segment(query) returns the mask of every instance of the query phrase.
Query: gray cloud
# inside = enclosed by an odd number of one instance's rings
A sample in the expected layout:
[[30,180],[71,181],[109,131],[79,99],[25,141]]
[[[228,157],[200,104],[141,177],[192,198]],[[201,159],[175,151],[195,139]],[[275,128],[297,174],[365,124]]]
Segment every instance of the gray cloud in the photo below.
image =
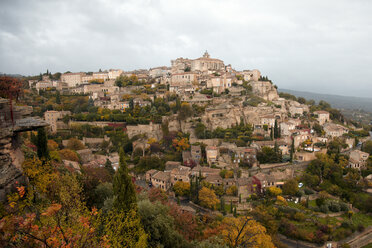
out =
[[300,90],[348,95],[372,96],[372,71],[369,67],[372,63],[372,19],[370,15],[372,8],[372,2],[367,0],[350,1],[346,0],[310,1],[282,0],[249,1],[191,0],[185,1],[167,0],[127,0],[92,0],[88,1],[58,0],[41,1],[2,0],[0,4],[0,71],[8,73],[36,74],[47,69],[53,71],[96,71],[100,69],[119,68],[127,70],[165,65],[170,65],[170,60],[181,56],[192,58],[198,57],[207,49],[213,57],[220,58],[237,69],[260,69],[263,74],[269,76],[279,87]]

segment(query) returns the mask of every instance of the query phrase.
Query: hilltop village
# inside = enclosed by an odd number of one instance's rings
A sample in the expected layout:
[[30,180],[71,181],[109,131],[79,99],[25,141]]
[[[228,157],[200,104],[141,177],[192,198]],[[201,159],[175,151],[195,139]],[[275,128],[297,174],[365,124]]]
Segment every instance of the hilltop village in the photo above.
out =
[[[95,72],[44,73],[27,80],[20,102],[32,107],[32,116],[39,116],[38,123],[18,134],[7,134],[7,142],[15,135],[21,139],[17,150],[22,150],[26,160],[34,157],[39,143],[36,128],[46,125],[49,152],[52,163],[73,173],[86,176],[83,186],[88,207],[107,208],[113,203],[112,179],[121,164],[125,162],[136,188],[163,197],[179,206],[180,211],[196,218],[199,226],[198,233],[190,234],[177,229],[188,240],[207,240],[215,229],[212,219],[221,216],[244,216],[248,213],[265,228],[275,246],[285,247],[295,240],[301,240],[306,247],[317,247],[341,244],[358,247],[370,238],[372,199],[372,143],[370,135],[370,126],[363,126],[346,118],[325,101],[317,102],[277,91],[277,86],[257,69],[238,71],[220,59],[213,58],[206,52],[198,59],[178,58],[171,61],[171,67],[163,66],[145,70],[125,71],[118,69]],[[11,188],[8,184],[15,181],[8,179],[2,184],[2,200]],[[9,107],[3,100],[1,107],[3,112]],[[202,216],[209,216],[210,220],[202,222]],[[10,150],[10,154],[15,152],[4,143],[3,147]],[[103,196],[97,192],[110,192]],[[360,239],[352,238],[360,234]],[[209,236],[204,233],[208,228]]]

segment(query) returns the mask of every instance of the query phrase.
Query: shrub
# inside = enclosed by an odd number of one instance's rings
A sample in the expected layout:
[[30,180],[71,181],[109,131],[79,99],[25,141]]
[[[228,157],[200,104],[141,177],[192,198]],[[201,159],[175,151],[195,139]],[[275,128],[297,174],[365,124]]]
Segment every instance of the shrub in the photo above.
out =
[[362,232],[366,229],[365,228],[363,224],[359,224],[357,227],[358,232]]
[[299,212],[298,212],[293,215],[293,219],[300,222],[304,221],[306,217],[303,213]]
[[308,195],[314,194],[314,191],[313,190],[309,188],[305,188],[304,191],[305,194]]
[[320,206],[320,211],[324,213],[328,213],[329,211],[329,209],[328,204],[324,204]]
[[346,212],[344,211],[348,211],[349,210],[348,205],[342,202],[340,204],[340,210]]
[[340,210],[340,206],[338,202],[331,202],[329,206],[329,210],[333,212],[339,212]]

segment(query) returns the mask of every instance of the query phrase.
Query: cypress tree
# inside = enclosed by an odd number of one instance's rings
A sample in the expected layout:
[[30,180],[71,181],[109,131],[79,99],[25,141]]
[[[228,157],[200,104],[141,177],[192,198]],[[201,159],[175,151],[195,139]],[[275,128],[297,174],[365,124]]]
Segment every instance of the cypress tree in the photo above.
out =
[[230,213],[233,213],[233,207],[232,200],[230,200]]
[[128,169],[124,157],[124,152],[121,148],[120,153],[120,159],[119,168],[114,177],[113,182],[113,188],[115,199],[113,203],[114,208],[118,210],[128,211],[133,208],[136,208],[136,197],[134,185],[133,185],[131,176],[128,173]]
[[220,204],[220,208],[221,212],[225,215],[226,214],[225,207],[225,202],[223,197],[221,197]]
[[47,143],[47,139],[46,132],[44,128],[39,128],[38,130],[36,143],[37,149],[37,154],[40,159],[44,158],[45,159],[49,159],[49,153]]
[[274,131],[274,137],[275,139],[278,138],[278,124],[276,119],[275,118]]
[[57,91],[56,94],[56,104],[61,104],[60,95],[59,91]]
[[237,216],[237,212],[236,207],[234,209],[233,216],[236,217]]
[[115,173],[115,170],[113,169],[111,161],[108,159],[106,159],[105,168],[109,173],[112,177]]
[[270,131],[270,139],[273,140],[274,138],[273,128],[271,126]]
[[194,189],[193,178],[191,178],[190,181],[190,192],[189,190],[190,194],[189,197],[192,202],[194,194]]
[[290,152],[290,162],[294,161],[293,160],[294,150],[294,140],[292,137],[292,142]]

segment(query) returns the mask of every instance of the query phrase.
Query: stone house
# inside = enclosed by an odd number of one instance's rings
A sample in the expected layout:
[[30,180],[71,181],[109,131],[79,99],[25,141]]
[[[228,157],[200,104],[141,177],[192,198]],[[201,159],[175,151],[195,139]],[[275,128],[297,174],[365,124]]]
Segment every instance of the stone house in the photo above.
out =
[[210,175],[219,175],[220,171],[220,169],[213,168],[196,165],[191,171],[191,175],[194,176],[199,176],[200,173],[202,177],[206,177]]
[[257,188],[257,186],[254,182],[254,178],[252,177],[248,178],[238,178],[236,182],[237,189],[238,193],[238,196],[240,196],[243,202],[253,193],[259,193],[261,192],[256,192]]
[[292,133],[296,128],[296,123],[292,122],[294,121],[289,120],[288,121],[282,122],[280,123],[280,127],[281,135],[284,136],[290,136]]
[[202,156],[201,148],[199,145],[195,146],[196,145],[191,145],[191,157],[193,161],[197,164],[201,163],[200,162],[200,160]]
[[159,173],[159,171],[155,169],[152,169],[148,171],[145,173],[145,179],[147,182],[151,182],[152,180],[153,175],[155,175],[158,171]]
[[111,80],[116,80],[116,78],[117,78],[124,72],[120,69],[110,69],[108,72],[108,78]]
[[191,166],[195,163],[194,162],[192,159],[192,156],[190,151],[182,151],[182,154],[183,164],[190,167]]
[[298,161],[304,162],[307,161],[311,161],[315,159],[317,154],[325,154],[327,151],[327,149],[322,149],[319,151],[310,152],[308,151],[304,151],[296,152],[294,158]]
[[269,129],[270,127],[274,127],[276,118],[275,117],[274,115],[266,115],[264,116],[263,116],[259,119],[261,119],[260,124],[263,125],[268,125]]
[[86,74],[81,72],[79,73],[65,73],[61,75],[61,81],[65,83],[67,83],[68,87],[74,87],[81,84],[82,82],[82,77]]
[[314,114],[320,125],[326,124],[325,123],[330,121],[330,116],[329,112],[325,111],[314,111]]
[[366,161],[368,160],[369,156],[369,154],[365,152],[363,152],[359,150],[354,150],[350,152],[349,165],[350,168],[361,169],[365,167],[367,163]]
[[180,166],[177,168],[175,168],[170,171],[170,179],[171,185],[174,185],[177,181],[186,182],[190,182],[190,178],[191,170],[189,167],[184,166]]
[[292,144],[288,144],[285,140],[274,140],[272,141],[255,141],[250,145],[253,147],[259,150],[260,150],[264,147],[266,147],[275,148],[275,142],[283,155],[285,155],[289,154],[290,146]]
[[94,155],[92,154],[92,150],[88,149],[81,149],[83,150],[78,150],[76,151],[79,156],[80,156],[82,163],[87,163],[94,159]]
[[237,180],[234,178],[224,178],[223,180],[223,184],[225,189],[230,187],[232,186],[236,186]]
[[154,187],[160,188],[164,190],[165,191],[167,191],[171,186],[170,176],[170,172],[166,172],[160,171],[152,175],[151,182]]
[[207,176],[206,175],[205,181],[209,183],[210,183],[215,186],[219,186],[223,185],[223,181],[222,177],[218,174],[212,174]]
[[182,162],[176,161],[167,161],[165,164],[165,171],[172,171],[174,169],[178,168],[182,166],[181,163]]
[[256,185],[255,187],[257,191],[262,193],[263,192],[269,187],[276,186],[274,187],[279,187],[281,188],[285,181],[290,179],[293,178],[294,173],[294,169],[287,169],[284,171],[273,171],[269,174],[261,173],[261,172],[257,174],[252,177],[252,183]]
[[206,151],[207,163],[210,165],[216,163],[218,158],[219,152],[218,148],[214,146],[208,146],[206,147]]
[[257,149],[252,147],[237,147],[237,148],[230,150],[230,151],[235,158],[233,162],[235,163],[246,162],[251,163],[253,167],[257,166],[258,165],[257,158]]
[[348,133],[349,129],[341,125],[332,123],[325,123],[323,127],[324,130],[327,136],[334,137],[340,137],[344,134]]
[[50,131],[53,133],[56,133],[57,131],[57,121],[63,118],[63,117],[67,115],[71,115],[71,112],[69,111],[46,111],[44,114],[44,120],[48,123],[50,127]]

